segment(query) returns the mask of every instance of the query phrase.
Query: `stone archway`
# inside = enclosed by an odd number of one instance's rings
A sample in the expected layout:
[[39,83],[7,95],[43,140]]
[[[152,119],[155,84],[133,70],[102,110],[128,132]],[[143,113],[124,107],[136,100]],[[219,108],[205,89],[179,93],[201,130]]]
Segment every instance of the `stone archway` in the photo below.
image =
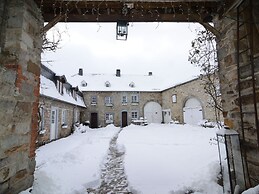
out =
[[144,116],[147,120],[148,123],[161,123],[162,121],[162,108],[160,104],[156,102],[151,101],[151,102],[146,103],[144,107]]
[[186,101],[183,108],[183,119],[184,123],[188,124],[197,125],[199,121],[201,121],[203,118],[203,110],[202,105],[199,99],[198,99],[194,97],[189,97]]
[[[214,19],[215,29],[219,32],[218,41],[218,56],[220,67],[220,77],[222,88],[222,98],[224,110],[225,123],[232,129],[235,129],[242,134],[242,150],[248,150],[243,157],[246,165],[248,178],[246,177],[248,187],[259,184],[258,173],[259,175],[258,154],[258,139],[259,129],[252,129],[257,136],[250,134],[250,129],[241,131],[240,126],[240,115],[238,103],[242,97],[238,97],[238,92],[236,46],[236,9],[241,1],[229,0],[231,1],[205,0],[192,0],[187,4],[182,0],[159,2],[161,1],[144,2],[135,7],[143,9],[136,12],[131,12],[132,4],[125,4],[120,1],[106,1],[106,3],[100,3],[100,1],[92,1],[90,8],[89,15],[84,15],[85,1],[69,1],[57,0],[53,5],[53,1],[29,0],[20,0],[18,4],[16,0],[0,1],[0,2],[0,22],[1,26],[0,31],[0,83],[1,87],[0,94],[0,118],[1,122],[0,127],[1,134],[0,139],[1,144],[0,161],[2,168],[9,172],[7,176],[0,180],[0,193],[16,193],[32,185],[35,162],[35,142],[37,134],[37,117],[39,94],[39,84],[41,41],[40,31],[43,26],[43,21],[39,7],[43,9],[44,21],[52,21],[49,26],[54,25],[59,21],[97,21],[101,22],[116,21],[120,19],[136,22],[148,22],[155,21],[160,22],[164,21],[171,22],[196,21],[201,22],[205,25],[212,19],[212,15],[216,16]],[[255,109],[258,109],[259,94],[257,81],[256,84]],[[253,8],[255,20],[248,22],[254,26],[258,23],[258,15],[255,8]],[[244,105],[253,105],[250,101],[251,92],[245,95]],[[257,68],[259,63],[258,58],[259,54],[254,52],[254,63]],[[112,6],[118,7],[115,12],[111,11]],[[258,45],[258,39],[254,39],[254,45]],[[257,0],[250,0],[254,3],[258,6]],[[56,16],[55,10],[62,10]],[[258,78],[258,69],[256,69],[256,81]],[[189,9],[188,5],[194,8],[193,12]],[[126,12],[122,13],[122,8],[126,8]],[[125,13],[135,14],[134,17]],[[99,9],[93,10],[94,5]],[[20,162],[18,158],[25,158]],[[14,139],[19,139],[19,141],[11,141]],[[249,86],[250,82],[244,82]],[[247,54],[241,57],[248,57]],[[81,3],[84,7],[80,8]]]

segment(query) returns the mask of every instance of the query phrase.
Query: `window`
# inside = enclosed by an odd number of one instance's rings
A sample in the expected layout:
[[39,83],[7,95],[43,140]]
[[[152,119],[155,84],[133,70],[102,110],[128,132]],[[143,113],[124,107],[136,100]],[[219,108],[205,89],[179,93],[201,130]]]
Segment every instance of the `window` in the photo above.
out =
[[111,85],[109,81],[106,81],[105,84],[106,87],[110,87]]
[[96,105],[97,103],[97,96],[92,96],[91,99],[91,105]]
[[76,101],[77,99],[77,92],[74,90],[72,90],[72,96]]
[[79,122],[79,111],[78,110],[74,110],[74,123]]
[[57,80],[57,88],[59,93],[63,95],[63,83],[59,80]]
[[135,83],[133,82],[132,82],[128,85],[132,88],[134,88],[135,87]]
[[133,111],[132,110],[131,115],[132,120],[134,120],[138,119],[138,112],[137,111]]
[[106,124],[110,124],[113,123],[114,114],[112,113],[105,113],[105,122]]
[[67,119],[68,113],[67,115],[68,110],[63,109],[62,112],[62,125],[67,125]]
[[83,80],[81,83],[82,88],[83,87],[86,87],[87,85],[86,81]]
[[122,97],[122,104],[127,104],[127,97],[128,96],[124,95]]
[[177,102],[177,95],[175,94],[173,95],[172,96],[172,102],[175,103]]
[[138,103],[139,101],[138,96],[139,95],[135,94],[133,95],[132,96],[132,103]]
[[112,105],[112,97],[108,96],[109,97],[105,97],[105,105],[108,106]]

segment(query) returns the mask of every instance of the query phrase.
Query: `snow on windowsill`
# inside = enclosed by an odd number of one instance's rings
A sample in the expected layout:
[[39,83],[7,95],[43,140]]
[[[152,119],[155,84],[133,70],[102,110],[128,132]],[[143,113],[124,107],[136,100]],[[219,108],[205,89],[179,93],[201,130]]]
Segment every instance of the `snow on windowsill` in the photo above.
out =
[[64,128],[68,128],[68,125],[66,124],[62,124],[62,126],[60,127]]
[[40,130],[39,133],[41,135],[45,134],[46,130],[45,128],[44,130]]

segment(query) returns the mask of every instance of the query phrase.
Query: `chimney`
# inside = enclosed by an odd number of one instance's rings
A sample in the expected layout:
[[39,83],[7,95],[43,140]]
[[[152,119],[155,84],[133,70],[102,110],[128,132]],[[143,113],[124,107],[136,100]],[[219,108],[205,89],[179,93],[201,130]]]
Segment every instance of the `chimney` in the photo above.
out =
[[148,75],[151,76],[152,76],[152,72],[148,72]]
[[80,68],[79,69],[78,75],[83,76],[83,70],[84,69]]
[[121,75],[120,69],[116,69],[116,76],[118,77],[122,76]]

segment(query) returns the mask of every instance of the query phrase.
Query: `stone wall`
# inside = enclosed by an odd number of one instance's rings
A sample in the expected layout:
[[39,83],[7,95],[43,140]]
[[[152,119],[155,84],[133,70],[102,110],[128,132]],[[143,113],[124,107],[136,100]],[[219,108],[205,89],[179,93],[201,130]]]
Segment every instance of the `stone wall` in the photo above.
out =
[[[78,122],[81,122],[80,117],[80,113],[84,111],[85,108],[78,107],[74,105],[59,101],[58,101],[54,99],[41,96],[40,99],[40,106],[43,110],[42,121],[43,119],[43,125],[42,129],[39,129],[37,141],[37,145],[39,146],[44,144],[50,142],[50,138],[51,118],[51,108],[54,107],[58,109],[58,132],[57,139],[65,137],[69,135],[73,132],[74,128],[73,129],[74,119],[74,112],[76,111],[79,113],[78,118]],[[62,110],[66,110],[67,112],[66,120],[67,122],[62,127]]]
[[[127,111],[128,113],[128,124],[132,123],[131,122],[131,111],[137,111],[140,118],[144,116],[144,107],[146,103],[151,101],[158,102],[161,106],[162,104],[161,93],[159,92],[84,92],[84,97],[87,108],[85,115],[85,120],[90,121],[90,117],[91,113],[98,113],[98,124],[102,126],[106,126],[105,119],[105,113],[113,113],[114,115],[114,124],[117,126],[121,126],[121,117],[122,111]],[[106,106],[104,100],[106,96],[111,96],[113,100],[113,106]],[[132,104],[131,101],[131,95],[133,94],[138,94],[139,96],[139,103],[136,103]],[[91,105],[91,96],[97,96],[97,104],[95,105]],[[124,104],[122,104],[122,96],[126,94],[128,102]]]
[[[184,121],[183,116],[183,108],[185,104],[186,100],[187,100],[192,97],[193,97],[197,98],[200,102],[202,106],[203,110],[203,118],[211,121],[215,121],[215,114],[214,110],[210,104],[211,104],[212,100],[210,96],[206,94],[204,90],[204,86],[202,84],[202,80],[200,79],[196,79],[176,86],[162,92],[163,109],[171,109],[172,119],[178,121],[181,123],[185,122]],[[176,94],[177,98],[176,104],[172,102],[172,95]]]
[[6,1],[0,1],[0,11],[1,17],[0,21],[1,25],[0,32],[0,107],[0,172],[0,193],[11,194],[17,193],[31,186],[33,181],[33,176],[35,165],[35,142],[37,134],[37,117],[39,93],[40,60],[41,48],[41,41],[40,30],[43,25],[43,21],[39,10],[33,0],[10,0]]
[[[221,91],[222,95],[222,100],[224,112],[223,112],[225,124],[231,128],[239,132],[241,140],[241,146],[243,159],[246,171],[246,178],[247,188],[259,184],[259,154],[257,134],[259,129],[255,127],[242,130],[241,123],[241,118],[239,102],[240,101],[239,94],[237,59],[237,16],[236,9],[234,9],[222,18],[215,18],[214,23],[217,29],[221,34],[217,41],[218,57],[220,68]],[[253,14],[254,24],[253,22],[254,32],[253,30],[254,36],[253,44],[254,54],[255,78],[256,88],[255,86],[256,96],[257,112],[259,112],[259,60],[259,53],[258,49],[259,39],[258,29],[256,29],[256,22],[258,23],[259,19],[258,8],[258,0],[253,0],[254,5],[253,8],[253,12],[258,14]],[[251,82],[250,77],[247,82],[243,82],[241,86],[242,94],[242,103],[243,111],[254,112],[254,101],[252,97]],[[258,122],[259,118],[255,119],[254,113],[245,118],[245,126],[255,126],[254,122]],[[244,62],[250,60],[250,54],[242,54],[240,60],[240,64],[244,64]],[[243,46],[249,44],[248,38],[239,43],[242,50]],[[247,72],[251,72],[251,68],[241,72],[243,77]],[[241,31],[241,35],[248,29],[248,25],[251,21],[250,18],[245,31]],[[242,85],[245,83],[246,86]]]

